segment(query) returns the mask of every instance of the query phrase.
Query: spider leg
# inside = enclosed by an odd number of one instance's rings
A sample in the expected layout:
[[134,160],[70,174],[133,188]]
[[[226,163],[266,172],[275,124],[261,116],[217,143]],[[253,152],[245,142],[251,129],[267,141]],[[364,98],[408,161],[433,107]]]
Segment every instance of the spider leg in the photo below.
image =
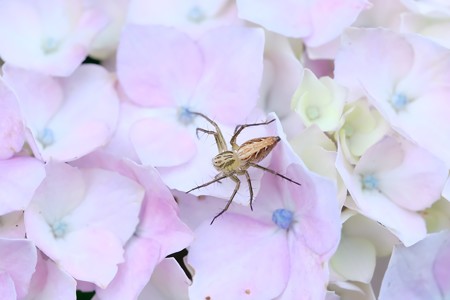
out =
[[214,127],[216,131],[212,131],[206,130],[202,128],[197,128],[196,134],[199,130],[200,131],[210,134],[213,134],[215,138],[216,142],[219,152],[220,153],[228,150],[225,140],[221,131],[218,125],[212,120],[205,115],[201,113],[191,111],[190,113],[203,117],[206,120]]
[[190,193],[191,191],[199,189],[207,186],[215,182],[221,182],[219,181],[229,176],[227,175],[223,175],[218,177],[217,176],[212,180],[208,182],[193,188],[186,192],[184,193]]
[[244,174],[247,180],[248,185],[249,189],[250,197],[250,207],[253,212],[253,206],[252,206],[254,194],[253,196],[253,190],[250,176],[248,172],[246,171],[244,171]]
[[301,186],[301,184],[279,173],[275,171],[265,167],[259,165],[254,163],[249,163],[251,162],[247,163],[251,166],[261,169],[270,173],[278,176],[284,179],[297,185]]
[[240,183],[241,183],[239,179],[236,175],[231,175],[229,176],[236,184],[235,188],[231,196],[224,209],[218,214],[214,217],[210,224],[211,226],[215,220],[226,211],[227,211],[233,200],[236,194],[240,187]]
[[234,133],[230,141],[230,143],[232,146],[233,150],[237,150],[239,147],[236,142],[236,140],[238,136],[242,131],[244,129],[248,127],[258,126],[263,125],[267,125],[276,120],[274,119],[272,119],[272,120],[264,122],[248,124],[245,124],[236,126]]

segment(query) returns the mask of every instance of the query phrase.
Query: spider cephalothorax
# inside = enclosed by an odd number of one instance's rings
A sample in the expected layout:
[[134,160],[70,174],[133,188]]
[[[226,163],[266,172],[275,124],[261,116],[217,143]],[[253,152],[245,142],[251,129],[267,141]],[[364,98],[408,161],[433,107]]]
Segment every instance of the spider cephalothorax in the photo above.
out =
[[232,150],[228,149],[221,131],[216,123],[202,113],[194,112],[190,113],[200,116],[207,120],[215,129],[215,131],[201,128],[197,128],[195,132],[201,132],[213,135],[215,139],[219,152],[212,160],[213,165],[218,172],[214,179],[204,184],[198,186],[186,192],[187,193],[200,188],[204,187],[228,177],[236,183],[235,188],[227,204],[223,210],[212,219],[211,224],[228,209],[236,194],[240,187],[241,180],[237,177],[242,174],[246,177],[249,188],[250,196],[250,206],[253,210],[252,204],[253,200],[253,190],[250,177],[247,169],[251,167],[255,167],[271,173],[300,186],[301,184],[268,168],[259,165],[257,164],[268,155],[280,140],[280,137],[274,136],[255,138],[247,141],[239,146],[235,141],[244,128],[255,126],[271,124],[274,120],[258,123],[239,125],[236,128],[230,142]]

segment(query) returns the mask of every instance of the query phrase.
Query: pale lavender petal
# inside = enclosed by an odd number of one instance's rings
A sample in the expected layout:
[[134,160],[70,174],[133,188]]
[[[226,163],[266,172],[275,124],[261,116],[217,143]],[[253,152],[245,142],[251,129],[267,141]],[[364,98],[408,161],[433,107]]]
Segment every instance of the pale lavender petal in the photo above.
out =
[[[14,284],[15,291],[20,299],[25,296],[28,290],[31,278],[35,270],[37,261],[37,251],[35,246],[31,241],[23,239],[6,239],[0,238],[0,258],[1,256],[0,265],[0,275],[4,272],[9,275]],[[9,287],[4,292],[2,284],[0,284],[0,293],[10,293]],[[7,287],[9,286],[7,277],[1,276]],[[3,298],[6,299],[13,299],[11,298]]]
[[448,230],[442,232],[428,235],[425,239],[414,245],[408,248],[401,246],[394,248],[389,264],[382,283],[379,300],[395,299],[448,299],[450,295],[448,280],[449,261],[447,260],[450,246]]
[[14,282],[9,274],[3,271],[0,271],[0,298],[3,299],[17,299],[17,295],[15,287]]
[[0,160],[0,216],[11,212],[25,209],[30,201],[35,191],[44,178],[45,174],[44,165],[39,161],[33,158],[27,157],[19,157],[6,160]]
[[264,37],[262,29],[250,29],[243,27],[222,27],[210,31],[201,38],[198,42],[201,49],[204,66],[204,70],[191,103],[194,109],[200,109],[206,114],[221,122],[232,125],[242,121],[254,109],[259,93],[259,87],[262,77],[263,61]]
[[179,165],[187,162],[194,157],[197,151],[195,141],[192,135],[192,131],[178,123],[177,121],[164,118],[153,117],[140,120],[132,125],[130,129],[129,138],[141,162],[145,165],[151,165],[157,167],[170,167]]
[[190,248],[188,258],[188,262],[194,270],[195,274],[192,285],[189,290],[189,296],[194,299],[219,298],[224,294],[231,299],[272,299],[281,294],[287,282],[290,268],[289,263],[289,248],[285,233],[281,231],[276,232],[273,225],[261,223],[243,216],[227,214],[211,226],[206,222],[196,230],[196,238]]
[[36,270],[31,280],[30,287],[27,296],[22,300],[36,300],[59,299],[76,300],[76,280],[71,276],[62,270],[49,258],[44,258],[41,252],[38,252]]
[[204,68],[201,51],[196,43],[185,34],[168,27],[156,26],[127,25],[124,29],[118,49],[117,60],[117,74],[120,82],[125,92],[135,103],[152,107],[169,106],[175,106],[180,103],[188,103],[200,78]]

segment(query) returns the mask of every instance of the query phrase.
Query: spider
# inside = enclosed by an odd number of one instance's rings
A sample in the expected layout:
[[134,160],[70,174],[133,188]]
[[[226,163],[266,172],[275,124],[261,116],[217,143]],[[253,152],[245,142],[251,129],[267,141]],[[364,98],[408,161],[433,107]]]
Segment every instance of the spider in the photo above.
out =
[[221,215],[227,211],[235,196],[240,187],[241,182],[238,176],[245,175],[249,187],[250,199],[250,207],[253,211],[252,201],[253,203],[253,190],[251,180],[247,170],[251,167],[258,168],[278,176],[288,181],[300,186],[301,184],[275,171],[257,164],[261,161],[269,154],[280,140],[280,137],[276,136],[262,137],[251,139],[239,146],[236,142],[237,137],[245,128],[255,126],[266,125],[272,123],[275,119],[265,122],[239,125],[235,128],[234,133],[230,141],[232,150],[228,150],[226,142],[218,125],[212,120],[203,114],[191,111],[192,114],[203,117],[215,128],[215,131],[198,128],[196,130],[197,137],[200,132],[213,135],[215,139],[219,154],[216,155],[212,160],[213,165],[219,173],[210,181],[193,188],[185,193],[205,187],[228,177],[236,183],[235,188],[231,196],[223,210],[214,217],[210,224],[211,224]]

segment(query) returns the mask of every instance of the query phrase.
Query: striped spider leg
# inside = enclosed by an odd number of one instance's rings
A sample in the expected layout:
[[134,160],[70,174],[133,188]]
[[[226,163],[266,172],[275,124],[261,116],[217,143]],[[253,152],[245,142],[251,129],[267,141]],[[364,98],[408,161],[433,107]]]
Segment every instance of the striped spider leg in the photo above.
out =
[[214,136],[219,153],[212,159],[213,166],[219,173],[210,181],[193,188],[185,193],[205,187],[228,177],[236,183],[235,188],[229,200],[223,210],[214,217],[211,224],[215,221],[215,219],[227,211],[240,187],[241,182],[238,176],[245,175],[249,187],[250,199],[250,208],[253,210],[252,204],[254,195],[250,176],[247,170],[251,167],[258,168],[280,177],[288,181],[300,186],[301,184],[275,171],[257,164],[269,154],[280,140],[280,137],[276,136],[263,137],[251,139],[239,146],[236,141],[237,137],[245,128],[255,126],[266,125],[272,123],[275,119],[265,122],[239,125],[235,128],[234,133],[230,141],[231,146],[231,150],[229,150],[219,126],[212,120],[203,114],[196,112],[191,112],[192,114],[200,116],[206,120],[213,126],[215,130],[207,130],[203,128],[197,128],[196,133],[198,138],[199,132],[209,134]]

